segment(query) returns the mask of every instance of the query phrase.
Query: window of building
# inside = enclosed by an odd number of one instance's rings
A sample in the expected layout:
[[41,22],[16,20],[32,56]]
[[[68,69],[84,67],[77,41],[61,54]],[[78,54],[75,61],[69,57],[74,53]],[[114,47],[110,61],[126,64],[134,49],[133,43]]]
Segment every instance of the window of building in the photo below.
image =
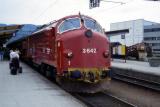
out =
[[152,46],[160,46],[160,43],[152,43]]
[[157,40],[157,38],[155,37],[144,37],[144,40]]
[[160,49],[153,49],[153,51],[160,51]]
[[160,40],[160,37],[157,37],[157,40]]
[[144,29],[144,32],[156,32],[160,31],[160,28],[152,28],[148,29]]

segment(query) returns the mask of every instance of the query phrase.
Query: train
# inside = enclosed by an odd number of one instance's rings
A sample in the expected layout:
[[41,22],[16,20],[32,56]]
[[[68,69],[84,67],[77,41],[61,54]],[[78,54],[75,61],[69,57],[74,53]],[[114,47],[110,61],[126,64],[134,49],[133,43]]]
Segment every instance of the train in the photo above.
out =
[[111,78],[111,69],[110,71],[111,66],[110,43],[103,30],[99,23],[94,19],[90,17],[85,15],[78,14],[74,15],[66,16],[58,20],[52,22],[46,25],[24,38],[13,44],[9,44],[8,47],[17,46],[21,53],[20,58],[38,67],[40,72],[47,76],[47,77],[54,78],[61,86],[65,88],[69,91],[76,92],[95,92],[100,91],[104,88],[104,84],[108,85]]
[[122,43],[117,42],[113,42],[109,44],[111,44],[111,56],[112,58],[125,59],[139,60],[143,61],[147,61],[148,57],[151,57],[152,53],[151,47],[146,43],[138,43],[131,46],[127,46],[120,44]]
[[122,43],[116,42],[111,42],[110,45],[111,43],[110,47],[111,51],[111,58],[124,59],[126,58],[126,46],[121,44]]

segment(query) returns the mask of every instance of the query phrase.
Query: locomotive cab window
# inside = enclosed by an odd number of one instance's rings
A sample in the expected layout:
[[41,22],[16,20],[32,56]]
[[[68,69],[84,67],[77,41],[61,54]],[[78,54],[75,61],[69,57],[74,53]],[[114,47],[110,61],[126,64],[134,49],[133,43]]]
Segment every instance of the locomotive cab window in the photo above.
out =
[[58,30],[60,34],[61,33],[71,30],[78,29],[80,28],[80,19],[78,18],[67,18],[69,19],[65,19],[60,25]]
[[98,32],[103,33],[103,31],[101,27],[95,20],[87,18],[84,18],[84,23],[85,27],[94,31]]

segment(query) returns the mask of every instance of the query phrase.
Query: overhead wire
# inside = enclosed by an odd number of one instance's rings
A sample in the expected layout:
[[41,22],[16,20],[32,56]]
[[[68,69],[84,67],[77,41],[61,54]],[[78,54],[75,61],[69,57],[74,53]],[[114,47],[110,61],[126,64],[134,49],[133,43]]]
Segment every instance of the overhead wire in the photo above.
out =
[[[98,14],[108,11],[110,11],[115,8],[119,7],[123,5],[125,5],[129,3],[134,1],[135,0],[131,0],[127,2],[115,2],[120,4],[117,5],[109,8],[108,8],[101,10],[97,10],[99,11],[95,13]],[[101,0],[107,2],[109,1],[106,0]],[[116,3],[113,1],[114,2],[111,1],[108,2]],[[92,13],[91,15],[93,15]]]
[[115,3],[126,4],[123,2],[112,1],[106,0],[102,0],[100,1],[107,2]]
[[[111,3],[119,3],[118,5],[109,8],[111,8],[103,9],[103,10],[99,10],[99,12],[96,12],[96,15],[97,13],[102,13],[110,10],[114,8],[127,4],[130,2],[134,1],[134,0],[131,0],[125,3],[125,2],[118,2],[118,1],[115,2],[115,1],[109,1],[109,0],[100,0],[105,2],[111,2]],[[50,8],[53,8],[53,6],[56,5],[58,0],[53,1],[50,5],[46,7],[39,15],[33,19],[33,22],[34,22],[40,19],[40,18],[42,18],[42,17]],[[90,14],[93,15],[93,14]],[[92,12],[91,12],[92,13]]]
[[40,18],[45,14],[47,10],[55,5],[56,5],[58,0],[53,1],[49,6],[46,6],[48,7],[44,9],[38,16],[33,19],[33,22],[38,20]]

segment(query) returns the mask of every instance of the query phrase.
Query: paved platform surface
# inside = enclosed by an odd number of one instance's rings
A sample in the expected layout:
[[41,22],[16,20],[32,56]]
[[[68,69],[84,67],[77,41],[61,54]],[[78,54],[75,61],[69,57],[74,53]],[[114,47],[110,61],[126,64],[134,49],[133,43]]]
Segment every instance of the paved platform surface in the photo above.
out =
[[83,103],[73,97],[69,94],[53,83],[52,83],[44,77],[26,65],[21,63],[21,64],[23,68],[23,72],[22,74],[14,75],[10,75],[9,69],[8,66],[8,61],[2,61],[4,62],[0,62],[0,107],[87,107]]
[[125,64],[125,60],[115,59],[114,58],[111,64],[113,68],[114,67],[125,69],[132,69],[133,71],[137,71],[146,73],[156,75],[160,75],[160,67],[150,67],[148,62],[137,61],[127,60]]

